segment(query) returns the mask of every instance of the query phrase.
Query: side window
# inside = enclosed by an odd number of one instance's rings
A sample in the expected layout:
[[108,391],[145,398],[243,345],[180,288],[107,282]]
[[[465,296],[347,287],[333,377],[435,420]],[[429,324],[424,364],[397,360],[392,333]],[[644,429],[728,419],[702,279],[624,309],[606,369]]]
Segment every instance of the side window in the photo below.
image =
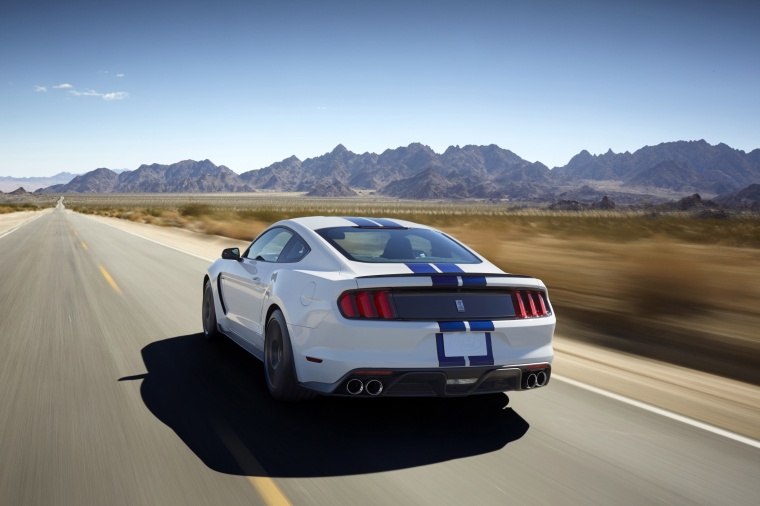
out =
[[300,261],[310,250],[304,241],[297,235],[293,235],[292,237],[283,250],[278,259],[277,262],[286,263],[292,263]]
[[288,230],[283,228],[275,228],[266,232],[254,241],[244,256],[250,259],[269,262],[275,262],[278,258],[294,234]]

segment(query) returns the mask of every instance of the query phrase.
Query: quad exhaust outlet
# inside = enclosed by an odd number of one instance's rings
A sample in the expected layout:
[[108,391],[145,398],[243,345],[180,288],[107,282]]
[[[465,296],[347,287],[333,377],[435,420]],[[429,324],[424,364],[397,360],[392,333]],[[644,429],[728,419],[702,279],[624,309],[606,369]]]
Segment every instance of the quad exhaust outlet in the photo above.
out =
[[372,380],[367,381],[365,388],[367,393],[372,396],[376,396],[380,394],[383,390],[383,385],[381,381],[374,379],[370,379]]
[[361,393],[364,389],[364,385],[361,380],[356,379],[352,379],[347,382],[346,387],[347,392],[352,395],[357,395]]
[[351,395],[358,395],[364,392],[371,396],[377,396],[382,393],[384,386],[380,380],[374,379],[369,380],[365,383],[358,379],[352,378],[346,384],[346,391]]
[[546,385],[548,381],[548,374],[542,370],[536,373],[531,373],[526,377],[524,385],[525,385],[525,389],[532,389],[537,387],[541,387]]

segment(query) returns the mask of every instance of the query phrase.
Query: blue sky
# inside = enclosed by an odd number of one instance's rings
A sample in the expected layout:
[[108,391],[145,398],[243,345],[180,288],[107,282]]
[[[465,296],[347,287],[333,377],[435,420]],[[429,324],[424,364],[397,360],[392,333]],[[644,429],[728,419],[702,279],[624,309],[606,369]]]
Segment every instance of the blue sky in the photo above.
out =
[[303,159],[327,153],[340,143],[355,152],[377,152],[419,141],[442,153],[449,145],[498,144],[526,159],[560,167],[583,148],[593,153],[631,151],[660,142],[703,139],[748,151],[760,147],[760,2],[663,0],[615,1],[316,1],[2,0],[0,7],[0,175],[42,176],[64,171],[81,173],[100,167],[134,169],[143,163],[171,163],[185,159],[209,159],[238,173],[261,168],[292,155]]

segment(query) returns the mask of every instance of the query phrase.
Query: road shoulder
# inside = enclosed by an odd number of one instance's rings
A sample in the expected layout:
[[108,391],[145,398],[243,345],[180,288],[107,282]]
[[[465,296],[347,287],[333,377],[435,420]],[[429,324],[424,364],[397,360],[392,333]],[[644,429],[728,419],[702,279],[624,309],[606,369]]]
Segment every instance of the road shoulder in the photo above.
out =
[[52,208],[36,211],[22,211],[4,214],[0,214],[0,236],[3,236],[15,229],[47,213],[52,212]]

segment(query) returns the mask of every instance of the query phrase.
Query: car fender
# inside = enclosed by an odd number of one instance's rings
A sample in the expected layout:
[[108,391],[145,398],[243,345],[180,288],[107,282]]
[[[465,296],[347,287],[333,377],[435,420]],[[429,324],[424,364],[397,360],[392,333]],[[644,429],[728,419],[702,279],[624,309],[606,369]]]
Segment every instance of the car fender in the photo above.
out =
[[324,318],[328,314],[337,310],[337,298],[343,291],[357,288],[356,280],[347,278],[335,272],[280,269],[277,273],[276,279],[272,284],[263,306],[263,320],[271,312],[271,308],[276,305],[282,311],[288,325],[312,328],[316,327]]

